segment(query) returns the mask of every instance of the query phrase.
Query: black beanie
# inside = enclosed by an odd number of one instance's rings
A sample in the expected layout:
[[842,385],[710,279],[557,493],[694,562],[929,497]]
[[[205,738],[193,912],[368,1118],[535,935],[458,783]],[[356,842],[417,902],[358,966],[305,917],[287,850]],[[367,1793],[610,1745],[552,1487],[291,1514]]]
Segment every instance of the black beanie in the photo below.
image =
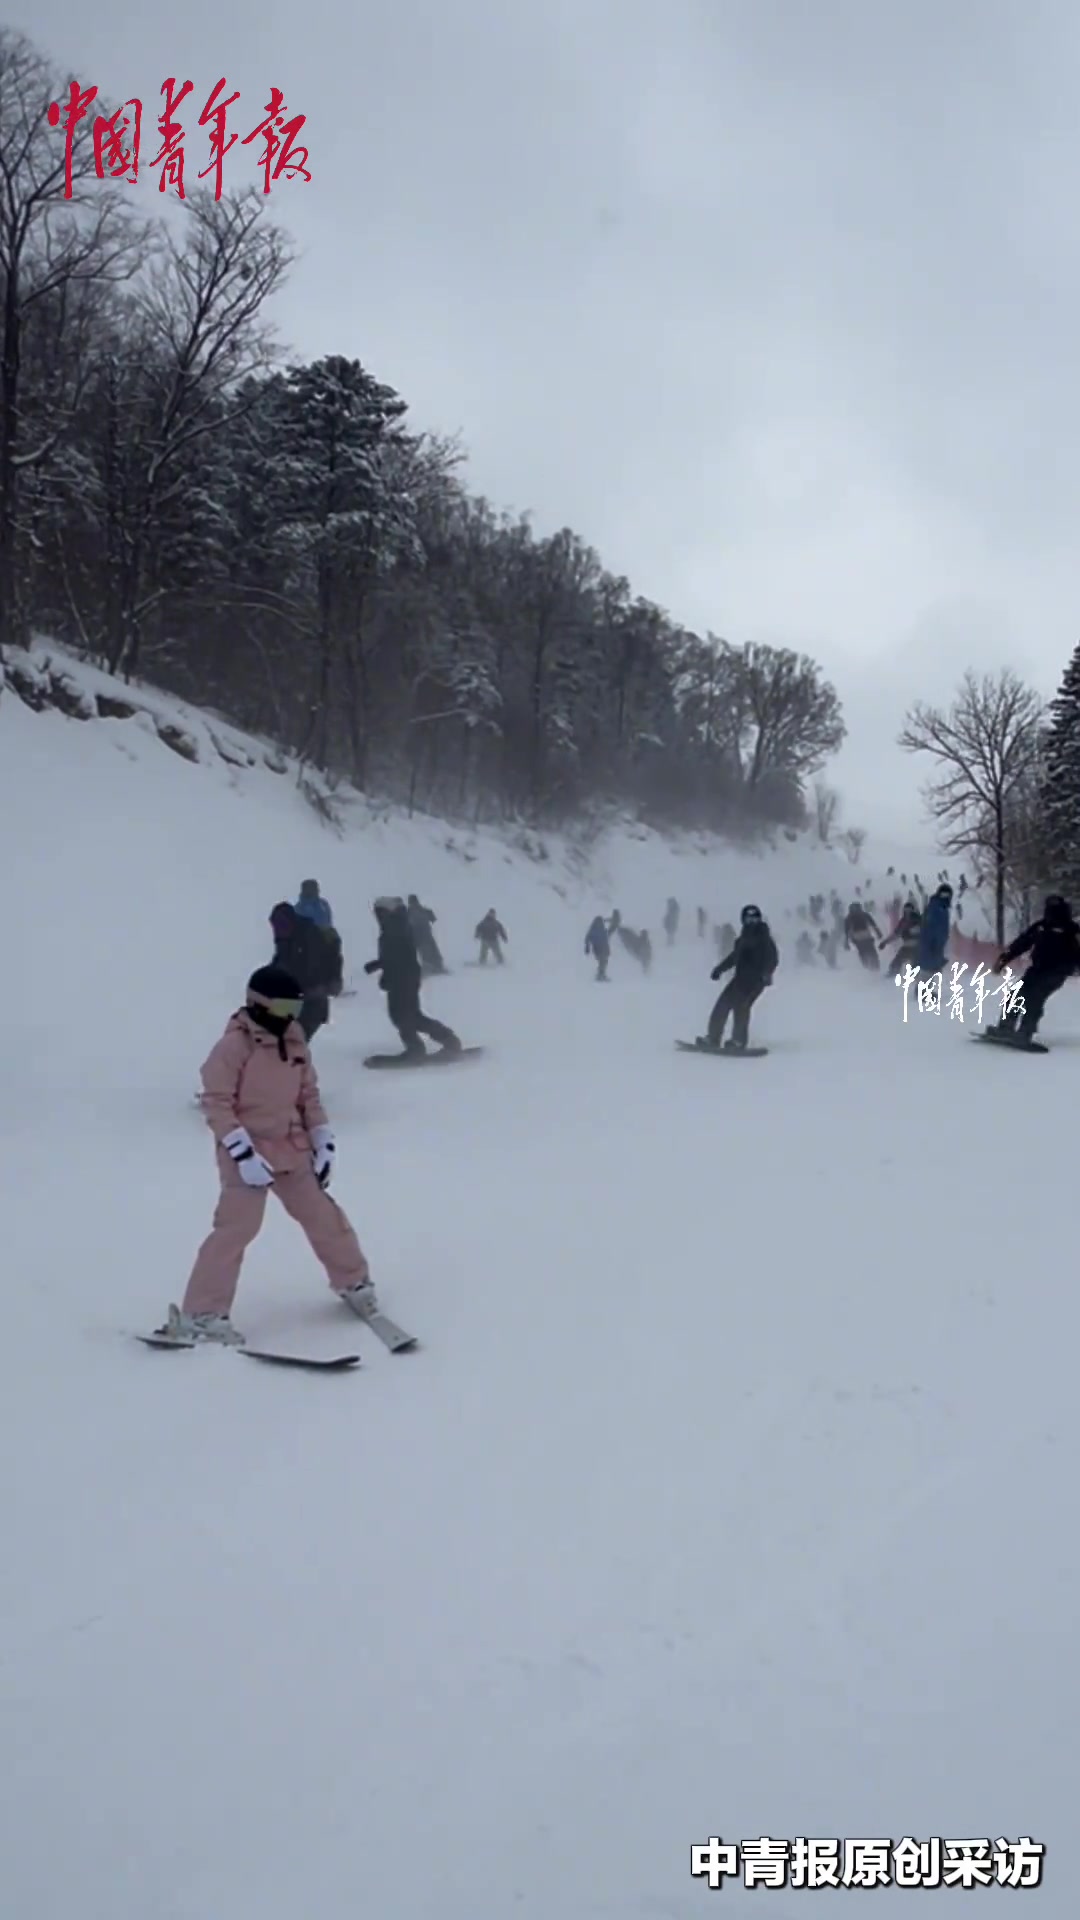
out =
[[259,1003],[267,1003],[273,1000],[302,1000],[302,989],[296,979],[284,968],[272,964],[258,968],[249,979],[247,990],[249,999],[253,998]]

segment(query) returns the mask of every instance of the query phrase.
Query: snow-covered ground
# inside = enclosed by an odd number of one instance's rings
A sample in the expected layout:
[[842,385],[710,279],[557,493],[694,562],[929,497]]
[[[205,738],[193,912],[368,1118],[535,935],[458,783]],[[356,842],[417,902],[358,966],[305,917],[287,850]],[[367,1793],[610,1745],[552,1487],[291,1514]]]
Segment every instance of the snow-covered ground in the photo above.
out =
[[[761,863],[622,837],[599,851],[596,880],[486,838],[393,819],[330,836],[280,774],[187,764],[137,721],[81,722],[0,700],[5,1049],[0,1162],[4,1554],[0,1557],[0,1880],[5,1911],[29,1920],[682,1920],[710,1911],[796,1916],[799,1894],[691,1880],[690,1847],[710,1837],[1033,1837],[1048,1846],[1041,1912],[1070,1917],[1077,1718],[1076,1292],[1064,1199],[1073,1188],[1080,1006],[1067,990],[1043,1029],[1054,1052],[1032,1064],[977,1051],[958,1021],[903,1014],[896,989],[855,972],[797,974],[784,910],[840,867],[795,849]],[[311,872],[333,903],[358,988],[314,1046],[340,1148],[335,1191],[359,1228],[387,1309],[422,1335],[423,1351],[393,1360],[329,1300],[301,1238],[274,1212],[246,1264],[236,1313],[250,1340],[365,1357],[355,1375],[288,1375],[215,1352],[165,1357],[125,1339],[178,1298],[215,1197],[209,1138],[191,1104],[198,1066],[267,950],[266,913]],[[413,888],[435,907],[451,975],[426,989],[430,1007],[491,1052],[479,1066],[394,1077],[361,1071],[363,1054],[394,1040],[369,981],[372,895]],[[733,916],[749,896],[773,916],[784,949],[778,982],[754,1016],[768,1059],[732,1063],[678,1055],[671,1042],[702,1030],[714,989],[692,908]],[[658,940],[650,979],[619,949],[604,988],[580,951],[588,918],[615,905]],[[470,968],[472,925],[493,904],[512,935],[505,971]],[[670,953],[655,932],[669,891],[684,902],[684,930]],[[908,1892],[913,1912],[986,1894]],[[872,1911],[867,1890],[845,1889],[846,1912]]]

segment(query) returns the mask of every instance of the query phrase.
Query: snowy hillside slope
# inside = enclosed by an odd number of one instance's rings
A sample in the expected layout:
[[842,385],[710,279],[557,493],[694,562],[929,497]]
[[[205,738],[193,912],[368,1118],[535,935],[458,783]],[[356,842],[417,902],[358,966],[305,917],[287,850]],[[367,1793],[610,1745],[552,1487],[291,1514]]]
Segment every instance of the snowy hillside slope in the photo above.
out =
[[[133,717],[77,720],[49,708],[34,713],[9,692],[0,702],[0,756],[6,801],[21,829],[10,857],[35,914],[62,912],[48,868],[59,834],[77,859],[89,892],[98,884],[112,897],[122,874],[136,883],[140,897],[125,936],[129,952],[147,918],[143,890],[149,875],[154,889],[149,931],[156,956],[181,953],[201,983],[230,995],[242,957],[264,951],[268,910],[279,897],[293,898],[301,878],[313,871],[332,903],[352,970],[372,952],[371,900],[381,891],[416,891],[436,908],[449,966],[475,956],[472,928],[491,904],[510,929],[513,952],[525,931],[531,950],[565,955],[573,943],[564,908],[573,907],[582,938],[593,913],[619,907],[630,927],[650,927],[656,942],[668,894],[679,896],[688,926],[699,903],[717,920],[735,919],[745,898],[762,896],[766,911],[778,913],[815,889],[847,885],[852,869],[833,852],[800,844],[760,855],[740,852],[705,834],[671,840],[632,825],[575,846],[556,834],[451,827],[436,819],[372,807],[346,786],[331,798],[343,830],[338,838],[297,794],[295,768],[272,749],[158,692],[130,689],[52,645],[35,653],[39,676],[50,662],[73,702],[138,705]],[[214,933],[191,940],[190,914],[205,901]],[[162,740],[162,732],[199,757],[195,764]],[[32,810],[24,775],[37,768]],[[104,990],[124,996],[112,970]],[[111,925],[100,933],[111,950],[117,937]],[[36,977],[44,957],[32,955],[29,970]],[[84,798],[92,781],[94,800],[88,811]]]
[[[959,1021],[903,1013],[890,981],[795,969],[782,913],[834,871],[828,857],[793,848],[761,862],[617,835],[598,851],[592,884],[553,841],[543,862],[490,836],[360,814],[336,840],[283,776],[263,765],[189,764],[148,723],[33,712],[8,693],[0,701],[5,1048],[0,1186],[4,1281],[0,1742],[12,1760],[0,1809],[4,1893],[12,1914],[58,1920],[687,1920],[712,1911],[790,1918],[802,1911],[791,1887],[711,1890],[690,1876],[690,1846],[711,1836],[1033,1837],[1048,1847],[1040,1913],[1070,1917],[1080,1555],[1070,1514],[1080,1427],[1073,1378],[1080,1317],[1067,1253],[1080,1010],[1067,993],[1050,1005],[1045,1060],[979,1051]],[[333,901],[353,974],[369,954],[371,895],[411,887],[435,907],[452,975],[426,988],[430,1007],[491,1052],[477,1067],[395,1076],[364,1073],[362,1055],[393,1038],[364,976],[314,1050],[340,1149],[334,1191],[356,1224],[388,1310],[422,1336],[421,1352],[393,1360],[330,1299],[301,1239],[275,1210],[244,1265],[236,1316],[251,1341],[364,1354],[358,1374],[324,1378],[265,1371],[226,1353],[155,1355],[126,1339],[178,1297],[215,1200],[212,1153],[191,1099],[197,1067],[266,951],[266,913],[310,872]],[[753,1016],[768,1059],[727,1063],[675,1053],[708,1016],[711,954],[687,925],[699,895],[717,915],[756,897],[779,922],[782,969]],[[588,915],[614,905],[655,932],[649,979],[619,950],[601,988],[580,950]],[[512,934],[505,970],[470,968],[472,924],[495,904]],[[667,893],[683,900],[685,928],[671,953],[655,937]],[[918,1914],[971,1897],[953,1888],[899,1893]],[[873,1913],[868,1888],[848,1887],[843,1911]]]

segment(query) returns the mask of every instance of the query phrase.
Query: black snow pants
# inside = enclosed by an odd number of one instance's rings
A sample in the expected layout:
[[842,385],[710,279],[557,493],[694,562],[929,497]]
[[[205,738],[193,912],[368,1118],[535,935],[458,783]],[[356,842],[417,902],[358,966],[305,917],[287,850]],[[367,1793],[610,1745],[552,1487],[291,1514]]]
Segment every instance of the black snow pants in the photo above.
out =
[[872,971],[880,971],[880,960],[877,948],[872,936],[854,938],[853,942],[856,952],[863,967]]
[[1018,1037],[1030,1039],[1034,1036],[1042,1019],[1048,999],[1058,991],[1068,977],[1066,974],[1045,972],[1032,967],[1023,975],[1018,999],[1023,1002],[1023,1013],[1017,1006],[999,1021],[996,1031],[1016,1034]]
[[501,944],[498,940],[493,941],[481,940],[479,964],[483,965],[487,963],[489,954],[493,954],[498,964],[505,964],[501,948]]
[[732,1017],[732,1040],[737,1047],[744,1047],[748,1044],[750,1011],[763,990],[763,983],[746,981],[734,976],[718,997],[709,1019],[707,1037],[710,1045],[718,1045],[722,1042],[723,1034],[728,1018]]
[[407,984],[389,988],[387,994],[387,1011],[391,1022],[397,1030],[407,1052],[416,1053],[424,1051],[420,1035],[426,1035],[442,1047],[456,1048],[460,1043],[451,1029],[439,1022],[424,1015],[421,1009],[418,990]]

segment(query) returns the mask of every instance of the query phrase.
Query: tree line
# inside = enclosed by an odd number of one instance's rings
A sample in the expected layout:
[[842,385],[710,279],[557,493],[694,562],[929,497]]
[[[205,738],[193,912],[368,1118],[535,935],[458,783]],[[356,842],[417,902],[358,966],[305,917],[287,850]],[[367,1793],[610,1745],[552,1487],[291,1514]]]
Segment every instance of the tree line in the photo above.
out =
[[995,939],[1004,946],[1008,930],[1036,919],[1045,893],[1062,893],[1080,912],[1080,644],[1074,649],[1054,699],[1047,703],[1008,667],[994,674],[968,672],[947,709],[918,703],[908,713],[900,738],[901,747],[930,761],[933,771],[923,792],[927,808],[945,852],[973,856],[977,884],[991,890]]
[[430,810],[482,818],[564,819],[601,806],[631,806],[659,822],[713,827],[737,837],[804,825],[813,811],[807,785],[845,737],[839,700],[814,661],[792,651],[691,632],[605,567],[589,543],[568,527],[548,535],[468,491],[459,445],[408,424],[406,400],[348,355],[289,365],[281,358],[267,313],[295,258],[288,234],[269,217],[266,195],[189,187],[177,222],[141,219],[131,187],[97,177],[91,115],[74,130],[69,195],[64,142],[47,120],[49,102],[67,98],[67,83],[25,37],[0,29],[0,650],[42,630],[127,678],[137,674],[273,739],[324,774]]

